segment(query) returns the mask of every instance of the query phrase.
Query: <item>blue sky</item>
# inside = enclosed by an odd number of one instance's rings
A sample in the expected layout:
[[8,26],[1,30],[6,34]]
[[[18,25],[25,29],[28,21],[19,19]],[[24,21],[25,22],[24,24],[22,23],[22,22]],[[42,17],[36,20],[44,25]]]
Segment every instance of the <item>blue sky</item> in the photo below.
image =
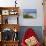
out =
[[36,9],[23,9],[23,12],[30,13],[36,13],[37,12]]

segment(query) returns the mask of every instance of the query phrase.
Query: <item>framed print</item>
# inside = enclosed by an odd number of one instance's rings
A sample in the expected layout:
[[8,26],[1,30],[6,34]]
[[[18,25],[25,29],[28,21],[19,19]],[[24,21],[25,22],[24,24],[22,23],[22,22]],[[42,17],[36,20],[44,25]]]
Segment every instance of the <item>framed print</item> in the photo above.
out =
[[12,12],[11,10],[10,15],[16,15],[18,13],[16,12]]
[[14,15],[14,10],[10,10],[9,13],[10,15]]
[[11,10],[10,15],[14,15],[14,12],[12,11]]
[[2,15],[9,15],[9,10],[2,10]]
[[9,13],[11,15],[16,15],[17,14],[16,10],[10,10]]
[[37,10],[35,9],[23,9],[23,18],[36,18],[37,16]]

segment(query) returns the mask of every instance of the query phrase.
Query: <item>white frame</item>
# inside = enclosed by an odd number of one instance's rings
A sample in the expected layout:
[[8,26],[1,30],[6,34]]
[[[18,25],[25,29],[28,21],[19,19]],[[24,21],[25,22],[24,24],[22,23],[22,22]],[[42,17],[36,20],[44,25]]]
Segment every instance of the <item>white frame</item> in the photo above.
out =
[[9,15],[9,10],[2,10],[2,15]]

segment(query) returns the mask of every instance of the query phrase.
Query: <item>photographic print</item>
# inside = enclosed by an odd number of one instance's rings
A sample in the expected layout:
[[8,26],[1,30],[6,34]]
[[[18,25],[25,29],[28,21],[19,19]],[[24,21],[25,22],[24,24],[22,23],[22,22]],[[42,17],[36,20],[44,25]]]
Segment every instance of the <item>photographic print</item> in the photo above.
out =
[[23,9],[23,18],[36,18],[37,16],[37,10],[35,9]]
[[9,10],[2,10],[2,15],[9,15]]

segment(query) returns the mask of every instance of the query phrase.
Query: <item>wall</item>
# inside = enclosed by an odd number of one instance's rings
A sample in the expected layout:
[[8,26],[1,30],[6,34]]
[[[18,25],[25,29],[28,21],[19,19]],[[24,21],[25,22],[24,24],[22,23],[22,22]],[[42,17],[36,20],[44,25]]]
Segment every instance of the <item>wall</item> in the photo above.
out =
[[44,16],[44,26],[46,26],[46,16]]
[[0,0],[0,7],[10,7],[15,6],[15,5],[14,1],[16,0]]
[[45,46],[46,46],[46,0],[44,0],[44,40]]
[[[43,8],[42,4],[43,0],[17,0],[17,4],[18,2],[17,6],[19,6],[21,10],[19,21],[20,26],[43,26]],[[37,18],[35,19],[25,19],[24,20],[23,15],[22,11],[23,13],[22,9],[37,9]],[[4,7],[5,6],[6,7],[15,6],[15,5],[14,1],[16,0],[9,0],[10,1],[6,0],[0,0],[0,6]]]
[[42,2],[44,1],[40,0],[24,0],[26,1],[21,0],[20,3],[21,9],[37,9],[37,18],[35,19],[24,19],[23,16],[23,12],[22,14],[23,10],[21,10],[21,14],[19,19],[20,21],[19,25],[20,24],[22,26],[43,26],[43,9]]
[[46,0],[44,0],[44,26],[46,26]]

